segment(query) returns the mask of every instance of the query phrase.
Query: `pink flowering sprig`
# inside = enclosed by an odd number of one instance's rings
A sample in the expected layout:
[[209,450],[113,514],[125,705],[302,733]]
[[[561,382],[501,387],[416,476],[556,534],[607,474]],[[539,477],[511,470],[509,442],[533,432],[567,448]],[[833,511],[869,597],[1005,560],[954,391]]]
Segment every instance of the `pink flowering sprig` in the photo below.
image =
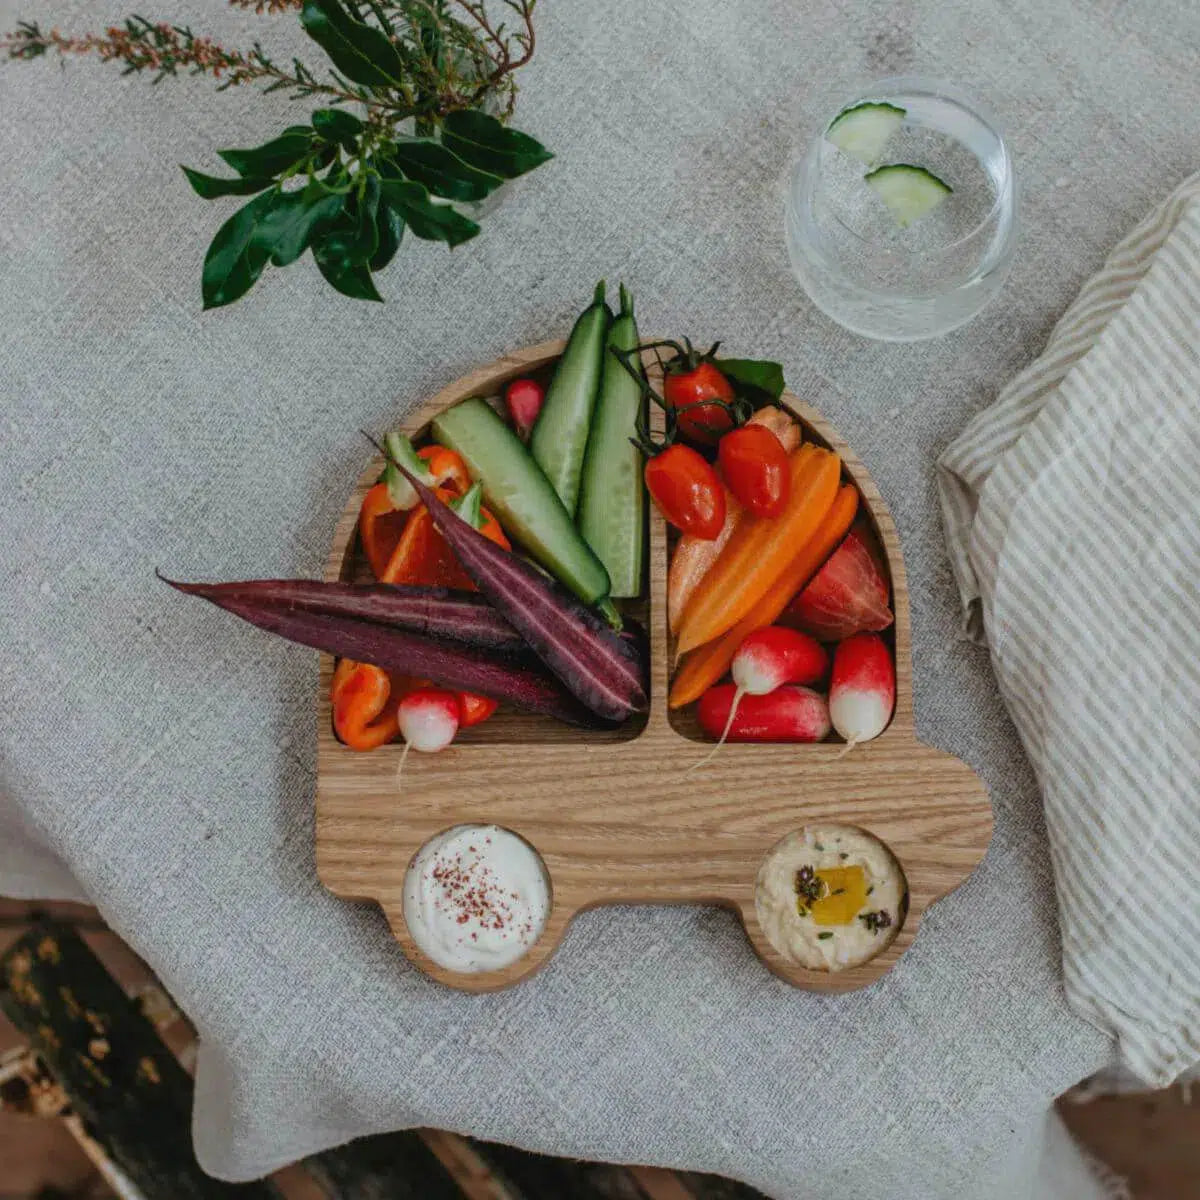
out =
[[293,60],[291,71],[278,66],[256,41],[249,52],[226,49],[208,37],[198,36],[188,27],[151,22],[137,15],[127,18],[122,26],[111,26],[102,33],[67,37],[54,28],[45,34],[36,23],[21,22],[15,32],[0,37],[0,54],[13,59],[31,60],[53,51],[64,56],[94,55],[104,62],[121,62],[126,66],[122,74],[151,72],[153,84],[183,71],[193,75],[207,75],[220,82],[219,90],[251,82],[266,82],[266,91],[288,90],[300,96],[325,95],[342,102],[351,101],[370,104],[374,98],[364,90],[332,81],[319,81],[299,59]]

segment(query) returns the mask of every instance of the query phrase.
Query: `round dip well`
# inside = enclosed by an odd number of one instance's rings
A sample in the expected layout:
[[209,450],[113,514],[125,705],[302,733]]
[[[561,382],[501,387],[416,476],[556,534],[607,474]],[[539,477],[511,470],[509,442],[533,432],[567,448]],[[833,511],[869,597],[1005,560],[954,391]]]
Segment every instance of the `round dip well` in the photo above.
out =
[[472,973],[501,969],[518,961],[541,936],[551,907],[549,880],[539,854],[519,836],[494,825],[458,825],[435,836],[419,850],[407,872],[404,888],[404,915],[410,934],[420,950],[438,965],[449,970]]
[[838,971],[867,962],[893,941],[907,913],[907,884],[900,866],[882,841],[853,826],[826,824],[808,826],[780,840],[764,859],[757,878],[755,899],[758,921],[768,941],[784,957],[809,969]]

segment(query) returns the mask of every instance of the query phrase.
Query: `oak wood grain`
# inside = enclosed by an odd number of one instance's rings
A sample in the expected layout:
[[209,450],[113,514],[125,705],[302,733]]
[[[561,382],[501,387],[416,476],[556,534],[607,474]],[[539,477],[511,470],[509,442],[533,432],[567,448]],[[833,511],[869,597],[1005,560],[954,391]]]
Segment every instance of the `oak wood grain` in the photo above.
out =
[[[837,451],[846,477],[856,484],[887,560],[893,594],[897,697],[894,719],[882,736],[842,757],[844,745],[727,745],[705,768],[689,774],[701,751],[684,718],[673,723],[666,704],[672,650],[666,623],[667,529],[654,509],[649,516],[648,604],[633,607],[647,620],[651,651],[651,705],[646,718],[611,733],[581,732],[538,717],[503,711],[440,754],[409,756],[402,791],[396,787],[399,744],[363,754],[344,748],[333,735],[328,695],[334,660],[321,655],[316,840],[317,874],[339,897],[379,902],[406,955],[432,978],[469,992],[504,988],[525,978],[550,959],[577,912],[608,903],[708,903],[736,910],[757,953],[770,969],[793,985],[836,992],[868,985],[889,970],[909,946],[929,905],[961,883],[987,852],[993,817],[983,784],[965,764],[916,740],[913,724],[908,592],[898,538],[886,506],[865,468],[817,411],[788,393],[783,400],[805,427],[805,436]],[[834,973],[806,969],[780,955],[766,940],[755,914],[755,882],[762,859],[782,837],[806,824],[832,821],[860,827],[886,842],[906,873],[910,896],[909,913],[892,944],[865,965]],[[543,936],[517,964],[475,974],[446,971],[423,955],[408,933],[402,910],[403,881],[410,861],[428,837],[459,823],[496,823],[525,837],[542,856],[551,881],[554,902]],[[564,345],[554,341],[507,355],[444,388],[404,423],[405,431],[419,437],[436,414],[471,395],[494,396],[510,378],[549,367]],[[361,500],[383,467],[377,458],[366,467],[335,529],[326,579],[351,579],[361,572],[356,523]]]

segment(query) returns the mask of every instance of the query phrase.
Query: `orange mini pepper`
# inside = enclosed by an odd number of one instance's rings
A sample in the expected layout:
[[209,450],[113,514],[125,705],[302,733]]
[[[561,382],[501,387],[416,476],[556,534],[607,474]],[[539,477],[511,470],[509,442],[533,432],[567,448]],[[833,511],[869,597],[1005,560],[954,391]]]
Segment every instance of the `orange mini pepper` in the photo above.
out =
[[472,484],[465,461],[456,451],[437,445],[431,445],[417,451],[418,457],[426,463],[434,486],[447,488],[456,495],[464,495]]
[[330,692],[334,730],[340,741],[354,750],[368,751],[392,741],[399,732],[397,710],[401,699],[413,681],[394,679],[378,666],[343,658],[336,666]]

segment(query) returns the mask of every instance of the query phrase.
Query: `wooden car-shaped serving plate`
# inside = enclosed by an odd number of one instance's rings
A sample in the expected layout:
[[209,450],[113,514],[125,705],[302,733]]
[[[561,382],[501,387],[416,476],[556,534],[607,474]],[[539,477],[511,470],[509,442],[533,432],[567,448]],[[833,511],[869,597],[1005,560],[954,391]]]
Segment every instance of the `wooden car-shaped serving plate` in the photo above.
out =
[[[316,866],[324,886],[343,898],[378,902],[407,956],[430,976],[452,987],[479,992],[509,986],[529,976],[551,957],[578,911],[603,904],[692,903],[726,906],[738,912],[755,951],[770,969],[795,986],[839,992],[870,984],[890,969],[909,946],[928,906],[962,882],[983,857],[992,833],[992,811],[983,784],[964,763],[917,741],[913,721],[908,593],[897,536],[888,511],[864,467],[816,411],[785,392],[784,403],[803,425],[804,437],[836,450],[885,552],[892,590],[897,696],[894,717],[883,735],[842,757],[845,745],[727,744],[702,770],[687,772],[707,750],[689,714],[668,711],[667,694],[673,653],[666,618],[668,528],[650,505],[647,598],[621,607],[647,625],[651,650],[650,712],[614,731],[590,732],[504,709],[437,755],[409,755],[400,790],[396,780],[400,743],[362,754],[343,747],[333,735],[328,697],[334,659],[321,655],[316,833]],[[781,838],[807,824],[831,822],[860,827],[885,842],[907,875],[908,914],[892,944],[864,965],[833,973],[807,969],[781,956],[765,938],[755,912],[755,880],[764,857]],[[501,825],[525,838],[541,855],[550,879],[553,905],[544,933],[521,960],[503,969],[473,974],[444,970],[418,950],[406,927],[402,898],[406,869],[425,841],[451,826],[468,823]],[[495,397],[512,377],[550,371],[564,346],[555,341],[508,355],[450,385],[405,421],[403,428],[417,440],[438,413],[470,396]],[[336,529],[325,579],[367,579],[355,525],[363,496],[383,468],[376,458],[364,471]]]

